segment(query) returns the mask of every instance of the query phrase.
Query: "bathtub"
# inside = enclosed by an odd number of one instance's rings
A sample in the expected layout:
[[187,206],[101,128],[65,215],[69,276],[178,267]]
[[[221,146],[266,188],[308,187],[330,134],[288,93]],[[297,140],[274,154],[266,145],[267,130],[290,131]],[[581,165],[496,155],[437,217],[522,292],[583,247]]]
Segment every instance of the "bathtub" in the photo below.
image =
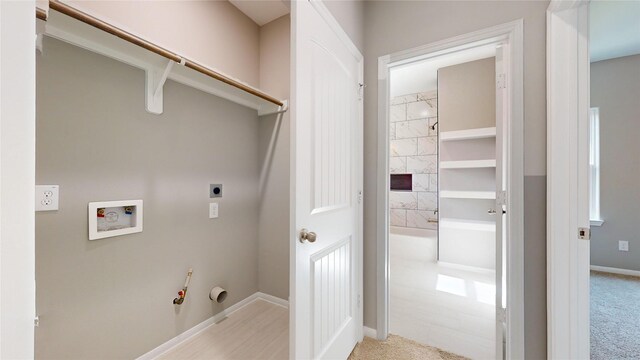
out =
[[391,257],[401,258],[409,260],[437,262],[437,230],[399,227],[390,226],[389,241],[389,249]]

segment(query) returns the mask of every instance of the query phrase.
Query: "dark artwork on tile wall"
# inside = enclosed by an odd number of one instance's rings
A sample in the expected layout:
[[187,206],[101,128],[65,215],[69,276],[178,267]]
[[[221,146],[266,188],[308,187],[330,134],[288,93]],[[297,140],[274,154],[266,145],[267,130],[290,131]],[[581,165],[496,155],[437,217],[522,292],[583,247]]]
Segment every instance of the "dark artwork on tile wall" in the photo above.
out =
[[391,174],[390,185],[390,190],[395,191],[412,191],[412,174]]

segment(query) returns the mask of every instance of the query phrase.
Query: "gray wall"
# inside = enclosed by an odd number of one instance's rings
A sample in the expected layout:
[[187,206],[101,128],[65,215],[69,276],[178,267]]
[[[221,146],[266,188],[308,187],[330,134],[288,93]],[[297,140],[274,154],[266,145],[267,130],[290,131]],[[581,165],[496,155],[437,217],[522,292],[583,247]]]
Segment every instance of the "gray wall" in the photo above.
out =
[[525,210],[524,232],[525,236],[524,249],[524,275],[525,293],[524,306],[525,312],[524,316],[525,330],[525,354],[527,359],[545,359],[547,355],[546,340],[547,330],[546,303],[547,299],[546,288],[547,284],[546,279],[546,194],[547,176],[525,176],[524,183],[525,190],[524,195]]
[[495,57],[455,65],[438,69],[438,111],[440,131],[451,131],[491,127],[496,127]]
[[[640,143],[638,139],[640,132],[640,108],[638,104],[640,93],[640,55],[619,58],[591,63],[591,107],[599,107],[600,118],[601,216],[605,222],[601,227],[592,227],[591,256],[591,264],[601,266],[635,270],[640,270],[640,238],[637,231],[638,215],[640,211]],[[618,252],[618,243],[621,240],[629,241],[629,252]]]
[[[36,357],[43,359],[119,359],[136,357],[181,333],[258,290],[258,180],[259,176],[258,119],[254,111],[171,81],[164,86],[164,114],[159,116],[146,113],[144,103],[144,72],[121,63],[54,40],[45,39],[44,52],[37,60],[37,184],[60,184],[60,211],[36,213],[36,254],[37,308],[41,321],[36,331]],[[94,241],[88,241],[87,202],[124,199],[144,199],[144,232]],[[211,181],[225,184],[218,219],[208,219],[208,185]],[[193,267],[194,274],[185,303],[178,308],[171,301],[182,286],[188,267]],[[229,296],[224,306],[213,304],[208,297],[209,290],[217,284],[229,290]]]
[[545,30],[547,1],[490,2],[486,1],[372,1],[365,4],[365,87],[364,150],[365,156],[364,223],[365,325],[376,328],[376,195],[377,153],[377,61],[380,56],[518,19],[524,18],[524,39],[525,175],[524,179],[526,199],[536,199],[537,206],[525,206],[525,309],[525,318],[529,320],[525,324],[526,352],[527,358],[538,359],[546,357],[546,260],[545,213],[546,149]]
[[[260,291],[286,300],[289,296],[290,219],[289,215],[290,201],[290,116],[288,111],[281,115],[262,116],[259,121],[260,189],[259,226],[259,253],[258,262]],[[290,16],[286,15],[260,27],[260,88],[281,99],[289,99],[290,77]]]

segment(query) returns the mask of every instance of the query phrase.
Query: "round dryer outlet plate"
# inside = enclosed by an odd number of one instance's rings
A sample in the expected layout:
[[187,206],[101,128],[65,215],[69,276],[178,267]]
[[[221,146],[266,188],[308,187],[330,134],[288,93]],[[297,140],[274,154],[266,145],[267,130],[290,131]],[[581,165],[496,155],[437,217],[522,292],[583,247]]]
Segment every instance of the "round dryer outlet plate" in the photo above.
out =
[[217,198],[222,197],[222,184],[210,184],[210,188],[209,192],[210,198]]

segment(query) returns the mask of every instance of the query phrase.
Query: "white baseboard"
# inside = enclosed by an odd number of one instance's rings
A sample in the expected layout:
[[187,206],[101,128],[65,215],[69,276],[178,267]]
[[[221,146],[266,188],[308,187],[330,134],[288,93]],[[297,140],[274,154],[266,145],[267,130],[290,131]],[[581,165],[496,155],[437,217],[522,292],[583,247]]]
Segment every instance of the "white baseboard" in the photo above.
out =
[[253,295],[257,295],[257,298],[271,303],[277,305],[287,308],[288,308],[289,304],[290,303],[286,300],[267,294],[261,292],[257,292],[257,293]]
[[375,339],[377,339],[377,330],[364,326],[363,329],[363,333],[365,337],[369,337]]
[[610,267],[591,265],[590,268],[592,270],[603,272],[626,275],[639,276],[640,276],[640,271],[634,270],[623,269]]
[[276,305],[288,308],[288,301],[277,297],[259,292],[257,292],[244,299],[215,315],[180,334],[137,358],[136,360],[152,360],[157,358],[177,346],[200,333],[209,327],[214,325],[223,319],[253,302],[260,299]]
[[492,275],[490,274],[495,274],[495,270],[491,269],[477,267],[459,264],[440,261],[436,262],[442,266],[461,270]]

